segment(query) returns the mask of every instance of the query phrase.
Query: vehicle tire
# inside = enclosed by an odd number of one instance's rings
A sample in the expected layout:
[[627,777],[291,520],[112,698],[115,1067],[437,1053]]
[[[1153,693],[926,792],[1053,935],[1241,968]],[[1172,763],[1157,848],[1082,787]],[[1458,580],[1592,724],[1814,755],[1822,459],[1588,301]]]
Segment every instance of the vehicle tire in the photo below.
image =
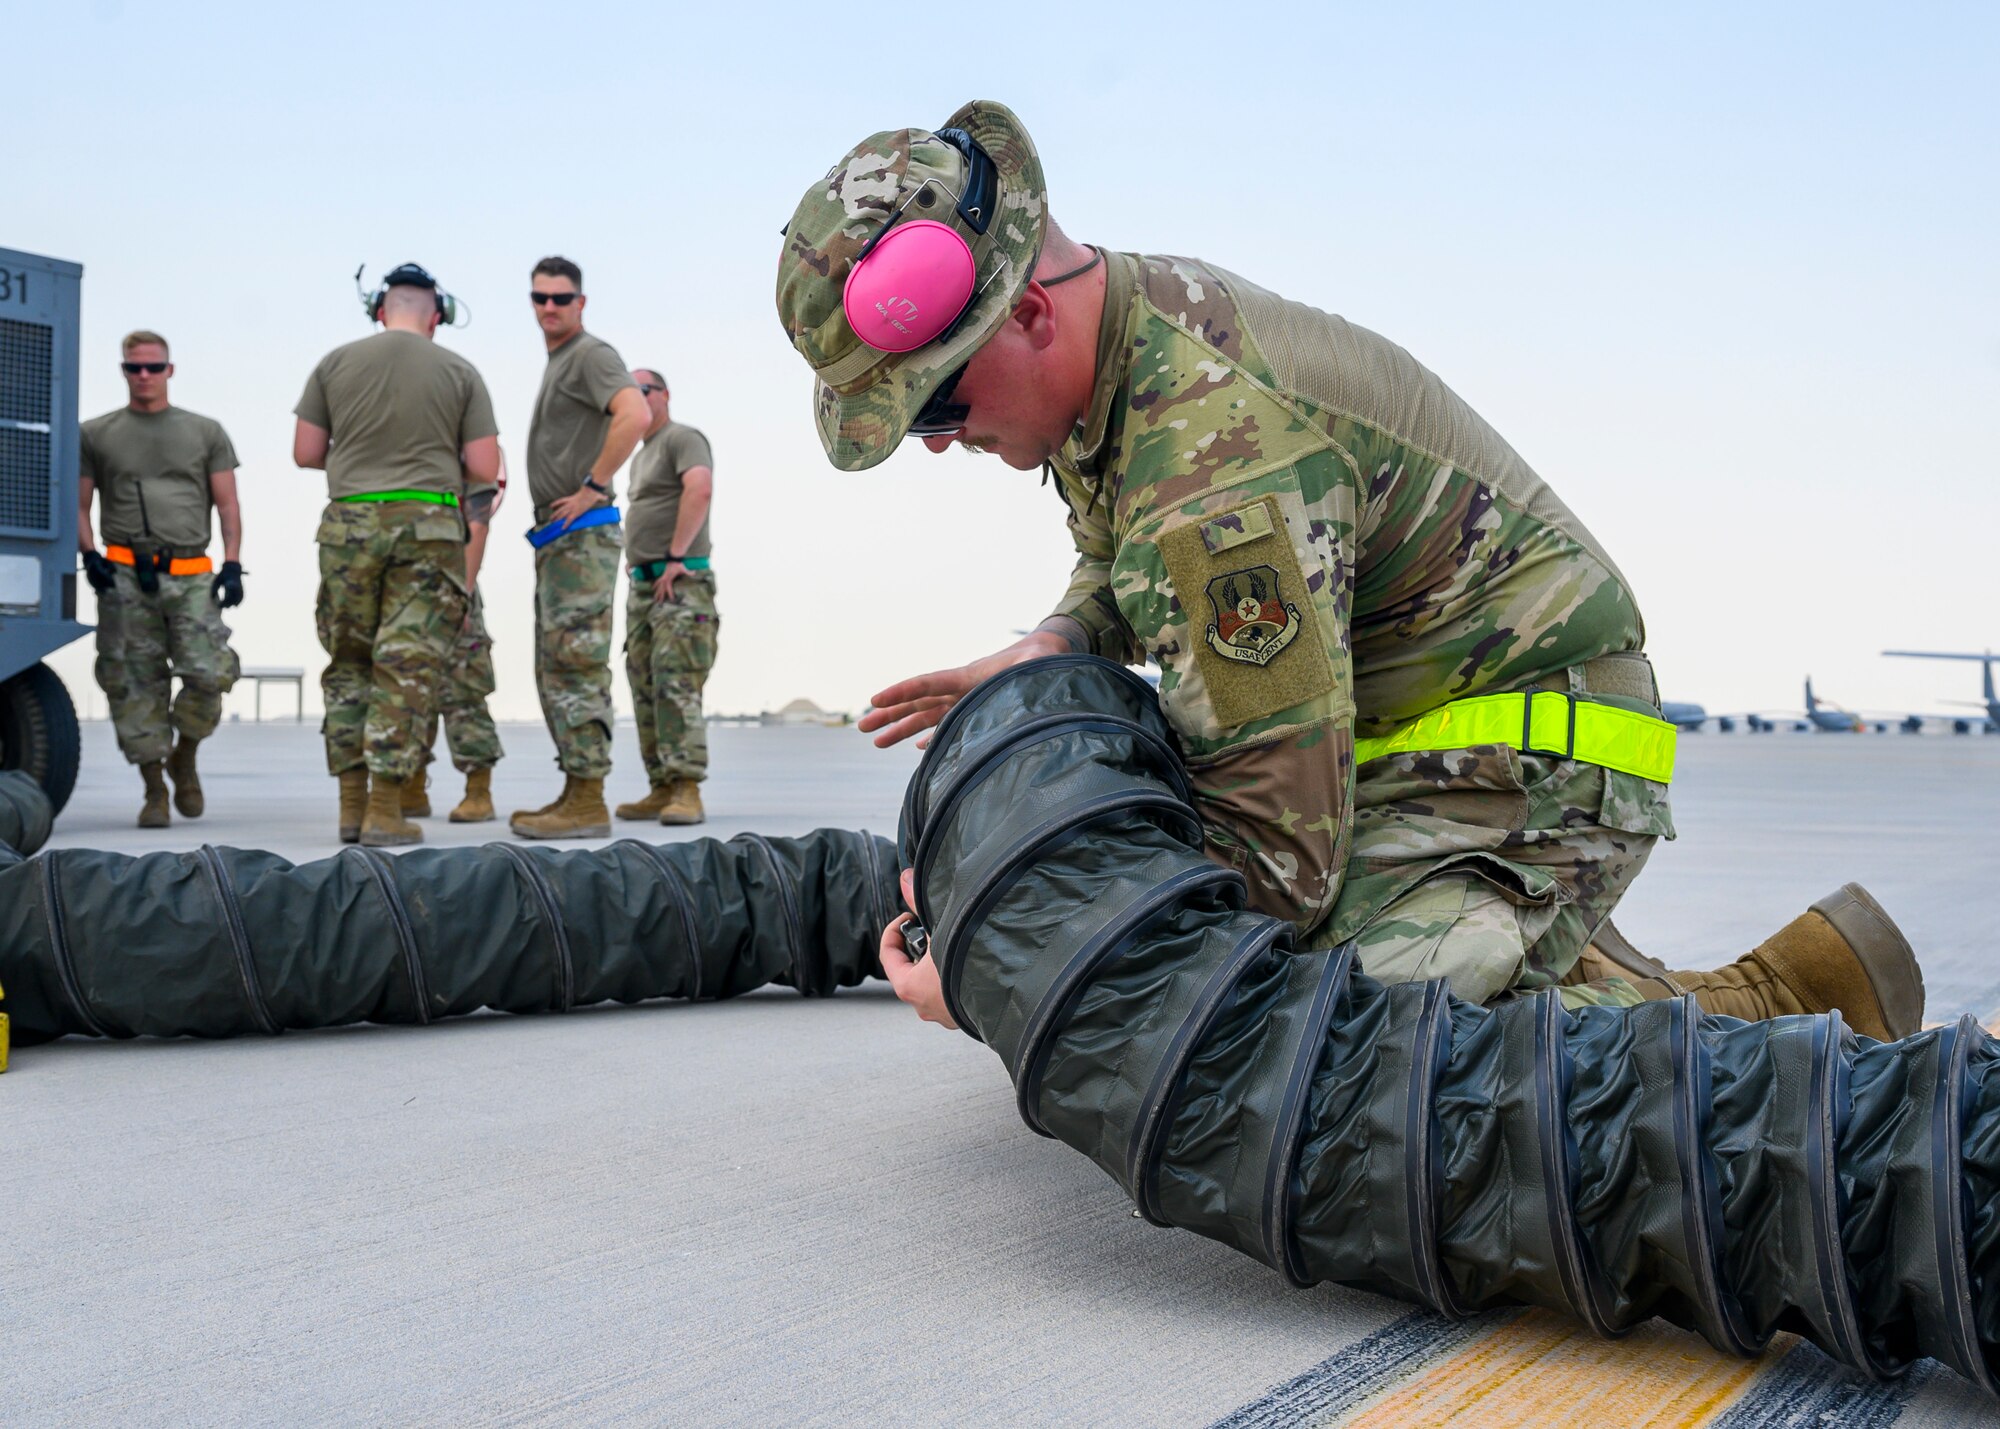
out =
[[80,730],[74,705],[61,679],[44,664],[38,662],[0,684],[0,769],[19,769],[31,774],[43,788],[57,812],[63,808],[75,787],[80,761]]

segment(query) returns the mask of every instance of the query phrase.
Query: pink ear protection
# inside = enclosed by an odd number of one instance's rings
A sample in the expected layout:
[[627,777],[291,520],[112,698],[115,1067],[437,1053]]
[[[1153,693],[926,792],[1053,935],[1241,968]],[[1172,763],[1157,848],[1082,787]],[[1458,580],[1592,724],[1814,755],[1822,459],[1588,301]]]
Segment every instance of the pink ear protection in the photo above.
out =
[[912,201],[928,207],[933,186],[954,199],[958,214],[977,235],[985,234],[997,192],[997,174],[989,157],[963,131],[946,129],[935,136],[959,150],[969,165],[965,194],[954,195],[935,179],[927,179],[898,209],[856,258],[843,287],[843,307],[848,322],[860,341],[881,352],[896,354],[912,351],[945,336],[970,307],[979,290],[976,259],[966,239],[950,225],[931,219],[902,220]]
[[858,337],[870,347],[886,353],[905,353],[934,341],[955,323],[975,296],[977,265],[968,243],[950,226],[930,219],[896,223],[851,270],[844,287],[843,302],[846,318]]

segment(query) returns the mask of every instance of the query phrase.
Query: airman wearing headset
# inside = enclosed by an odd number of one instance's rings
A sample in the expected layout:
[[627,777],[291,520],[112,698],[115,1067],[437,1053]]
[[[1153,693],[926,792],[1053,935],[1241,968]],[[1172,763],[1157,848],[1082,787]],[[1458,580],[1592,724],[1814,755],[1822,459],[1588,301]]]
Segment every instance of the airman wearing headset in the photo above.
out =
[[[1037,630],[1004,651],[885,688],[860,726],[886,745],[931,727],[982,678],[1030,659],[1087,655],[1160,666],[1160,706],[1177,733],[1211,859],[1240,872],[1253,905],[1292,924],[1301,949],[1353,944],[1364,970],[1388,982],[1442,979],[1469,1002],[1554,988],[1565,1003],[1625,1005],[1692,992],[1705,1010],[1748,1019],[1839,1008],[1876,1038],[1915,1032],[1923,988],[1909,944],[1868,896],[1849,884],[1726,968],[1673,973],[1616,939],[1607,917],[1659,838],[1668,837],[1674,727],[1662,721],[1634,594],[1601,545],[1503,438],[1437,377],[1389,340],[1195,259],[1110,252],[1075,243],[1051,221],[1036,147],[1009,109],[976,101],[935,129],[901,128],[864,139],[806,191],[786,229],[776,292],[781,323],[815,374],[814,413],[830,461],[850,472],[878,464],[911,435],[936,453],[961,444],[1057,476],[1078,555],[1070,586]],[[931,958],[912,962],[898,925],[885,934],[881,963],[897,993],[931,1020],[948,1021]]]
[[497,425],[484,381],[467,360],[432,341],[438,325],[457,316],[457,304],[422,267],[408,263],[391,272],[363,305],[384,331],[333,350],[314,369],[297,408],[294,455],[298,466],[326,470],[330,498],[318,531],[321,576],[315,623],[330,660],[322,677],[328,768],[340,784],[338,827],[341,841],[386,846],[421,842],[422,830],[403,816],[405,785],[419,774],[428,746],[439,688],[467,614],[466,525],[460,506],[462,492],[495,485],[498,462]]

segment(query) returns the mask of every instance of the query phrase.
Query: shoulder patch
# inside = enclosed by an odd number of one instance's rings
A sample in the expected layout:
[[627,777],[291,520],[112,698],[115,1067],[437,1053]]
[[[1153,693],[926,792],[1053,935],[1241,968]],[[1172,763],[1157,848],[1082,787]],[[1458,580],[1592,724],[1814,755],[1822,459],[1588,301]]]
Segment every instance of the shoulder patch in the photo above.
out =
[[1208,518],[1190,521],[1160,533],[1156,544],[1188,623],[1195,666],[1218,725],[1229,729],[1294,708],[1328,693],[1334,686],[1334,672],[1297,554],[1276,496],[1267,494]]

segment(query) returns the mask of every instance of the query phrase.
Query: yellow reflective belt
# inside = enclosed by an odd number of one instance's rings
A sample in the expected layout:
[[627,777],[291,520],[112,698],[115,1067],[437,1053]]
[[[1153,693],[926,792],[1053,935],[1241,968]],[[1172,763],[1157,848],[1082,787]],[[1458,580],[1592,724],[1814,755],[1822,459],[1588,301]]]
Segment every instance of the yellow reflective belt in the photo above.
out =
[[1387,736],[1356,739],[1356,763],[1396,753],[1457,749],[1470,746],[1504,744],[1520,751],[1583,761],[1662,783],[1672,781],[1677,730],[1671,722],[1554,691],[1477,696],[1456,701],[1399,726]]

